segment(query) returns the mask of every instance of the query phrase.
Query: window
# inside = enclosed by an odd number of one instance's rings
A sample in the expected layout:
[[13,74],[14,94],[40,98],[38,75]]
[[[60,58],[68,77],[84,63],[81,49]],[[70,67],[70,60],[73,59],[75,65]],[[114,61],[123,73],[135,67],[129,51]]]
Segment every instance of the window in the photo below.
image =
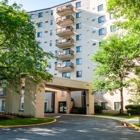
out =
[[82,58],[78,58],[77,60],[76,58],[76,65],[81,65],[82,63]]
[[103,4],[98,6],[98,11],[102,11],[103,9]]
[[45,31],[45,33],[48,33],[48,31]]
[[82,35],[80,34],[81,35],[76,35],[76,40],[82,40]]
[[37,35],[37,37],[42,37],[42,32],[38,32]]
[[20,105],[20,110],[24,110],[24,94],[25,90],[23,88],[21,92]]
[[76,8],[81,7],[81,2],[77,2],[76,4]]
[[38,42],[38,47],[42,47],[42,43],[40,42]]
[[97,43],[93,43],[93,46],[97,45],[95,44]]
[[52,40],[50,40],[50,46],[52,46]]
[[102,16],[98,18],[98,23],[101,23],[105,21],[105,17],[103,16]]
[[50,25],[53,25],[53,20],[51,20],[50,23]]
[[76,48],[76,52],[82,52],[82,46],[77,46]]
[[76,77],[82,77],[82,71],[77,71],[76,73]]
[[53,15],[53,10],[51,10],[51,15]]
[[94,19],[92,19],[92,22],[96,20]]
[[119,102],[114,102],[114,109],[117,110],[121,109],[121,103]]
[[70,78],[70,73],[65,72],[67,73],[62,73],[62,77],[66,78]]
[[102,102],[101,105],[102,109],[104,110],[108,110],[108,103],[106,102]]
[[114,13],[110,13],[110,19],[114,19]]
[[76,13],[76,18],[81,18],[82,15],[81,12],[77,12],[79,13]]
[[97,32],[95,31],[95,30],[91,32],[93,33]]
[[50,36],[54,35],[53,34],[53,30],[50,30]]
[[101,28],[100,30],[99,28],[99,35],[104,35],[105,33],[105,28]]
[[31,14],[30,17],[30,19],[34,19],[34,14]]
[[110,25],[110,31],[112,32],[117,30],[117,26],[116,25],[112,25],[111,27]]
[[39,22],[38,27],[42,27],[43,25],[43,23],[41,22]]
[[45,21],[45,23],[48,23],[48,21]]
[[39,19],[41,17],[43,17],[43,12],[39,13],[38,14]]
[[52,67],[51,62],[49,62],[49,66],[47,67],[51,68]]
[[81,29],[82,28],[82,24],[81,23],[77,23],[76,25],[76,29]]

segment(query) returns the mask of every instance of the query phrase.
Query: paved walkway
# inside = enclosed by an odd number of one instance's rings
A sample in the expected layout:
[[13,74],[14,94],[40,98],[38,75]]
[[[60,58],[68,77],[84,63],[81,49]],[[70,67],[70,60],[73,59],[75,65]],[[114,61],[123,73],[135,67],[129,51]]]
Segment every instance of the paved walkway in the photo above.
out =
[[112,119],[117,120],[121,120],[129,122],[135,124],[139,123],[138,118],[137,120],[133,119],[126,118],[118,117],[112,117],[114,116],[110,117],[112,116],[108,116],[94,115],[88,115],[91,116],[103,118]]

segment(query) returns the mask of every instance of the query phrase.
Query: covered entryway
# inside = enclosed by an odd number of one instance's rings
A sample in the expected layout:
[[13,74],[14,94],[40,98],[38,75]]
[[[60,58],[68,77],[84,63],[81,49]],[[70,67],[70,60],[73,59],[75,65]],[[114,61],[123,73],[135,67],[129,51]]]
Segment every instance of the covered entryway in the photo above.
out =
[[[47,103],[46,101],[45,101],[44,94],[46,91],[49,92],[55,92],[54,113],[65,112],[68,114],[70,113],[71,107],[71,92],[75,91],[79,91],[84,90],[86,95],[86,114],[94,114],[94,95],[91,93],[93,92],[91,88],[89,87],[89,83],[87,82],[78,81],[74,80],[67,79],[63,78],[55,77],[54,78],[51,82],[47,82],[45,85],[45,87],[39,87],[41,86],[34,83],[26,84],[26,79],[25,81],[25,85],[24,104],[24,110],[20,110],[19,106],[20,102],[21,95],[14,93],[9,92],[11,91],[7,91],[6,100],[6,112],[16,113],[33,116],[33,117],[37,117],[39,118],[44,117],[44,112],[47,107]],[[57,93],[60,91],[65,91],[66,93],[66,103],[60,104],[58,98]],[[26,88],[28,89],[30,90],[26,90]],[[45,103],[46,102],[46,104],[43,103]]]

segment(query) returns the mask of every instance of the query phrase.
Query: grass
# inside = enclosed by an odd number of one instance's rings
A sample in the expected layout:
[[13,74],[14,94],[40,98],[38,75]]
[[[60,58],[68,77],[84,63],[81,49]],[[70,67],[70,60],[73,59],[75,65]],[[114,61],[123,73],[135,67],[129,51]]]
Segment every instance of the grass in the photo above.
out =
[[104,116],[117,117],[131,119],[138,120],[138,116],[134,115],[135,116],[130,116],[126,114],[127,115],[114,114],[94,114],[97,115]]
[[16,119],[2,120],[0,120],[0,126],[10,126],[19,125],[23,125],[38,124],[45,123],[54,121],[54,119],[52,118],[16,118]]
[[135,125],[140,128],[140,124],[133,124]]

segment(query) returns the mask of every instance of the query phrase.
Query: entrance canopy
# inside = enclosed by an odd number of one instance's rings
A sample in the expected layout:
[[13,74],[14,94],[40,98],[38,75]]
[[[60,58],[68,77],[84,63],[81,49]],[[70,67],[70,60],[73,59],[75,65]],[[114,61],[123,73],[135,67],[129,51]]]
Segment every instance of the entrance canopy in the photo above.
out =
[[[24,102],[23,106],[25,107],[21,110],[20,104],[21,104],[21,94],[11,93],[10,90],[7,90],[6,99],[6,112],[15,113],[26,115],[29,115],[33,117],[42,118],[44,117],[44,113],[45,91],[51,91],[55,92],[58,90],[63,90],[67,92],[67,113],[70,113],[71,94],[71,91],[78,91],[85,90],[86,94],[86,106],[87,114],[94,114],[94,99],[92,93],[93,92],[89,85],[91,83],[79,81],[68,79],[56,77],[54,77],[54,79],[50,82],[46,82],[45,87],[39,87],[41,86],[34,83],[28,83],[28,80],[25,80],[25,91],[24,98]],[[57,107],[56,105],[56,110],[58,110]],[[27,85],[26,83],[27,81]],[[57,102],[57,99],[56,100]]]
[[46,84],[46,88],[49,87],[47,88],[52,88],[62,90],[76,91],[85,90],[91,90],[89,86],[90,84],[91,83],[80,81],[74,80],[63,78],[58,77],[54,77],[54,78],[51,82],[47,82]]

